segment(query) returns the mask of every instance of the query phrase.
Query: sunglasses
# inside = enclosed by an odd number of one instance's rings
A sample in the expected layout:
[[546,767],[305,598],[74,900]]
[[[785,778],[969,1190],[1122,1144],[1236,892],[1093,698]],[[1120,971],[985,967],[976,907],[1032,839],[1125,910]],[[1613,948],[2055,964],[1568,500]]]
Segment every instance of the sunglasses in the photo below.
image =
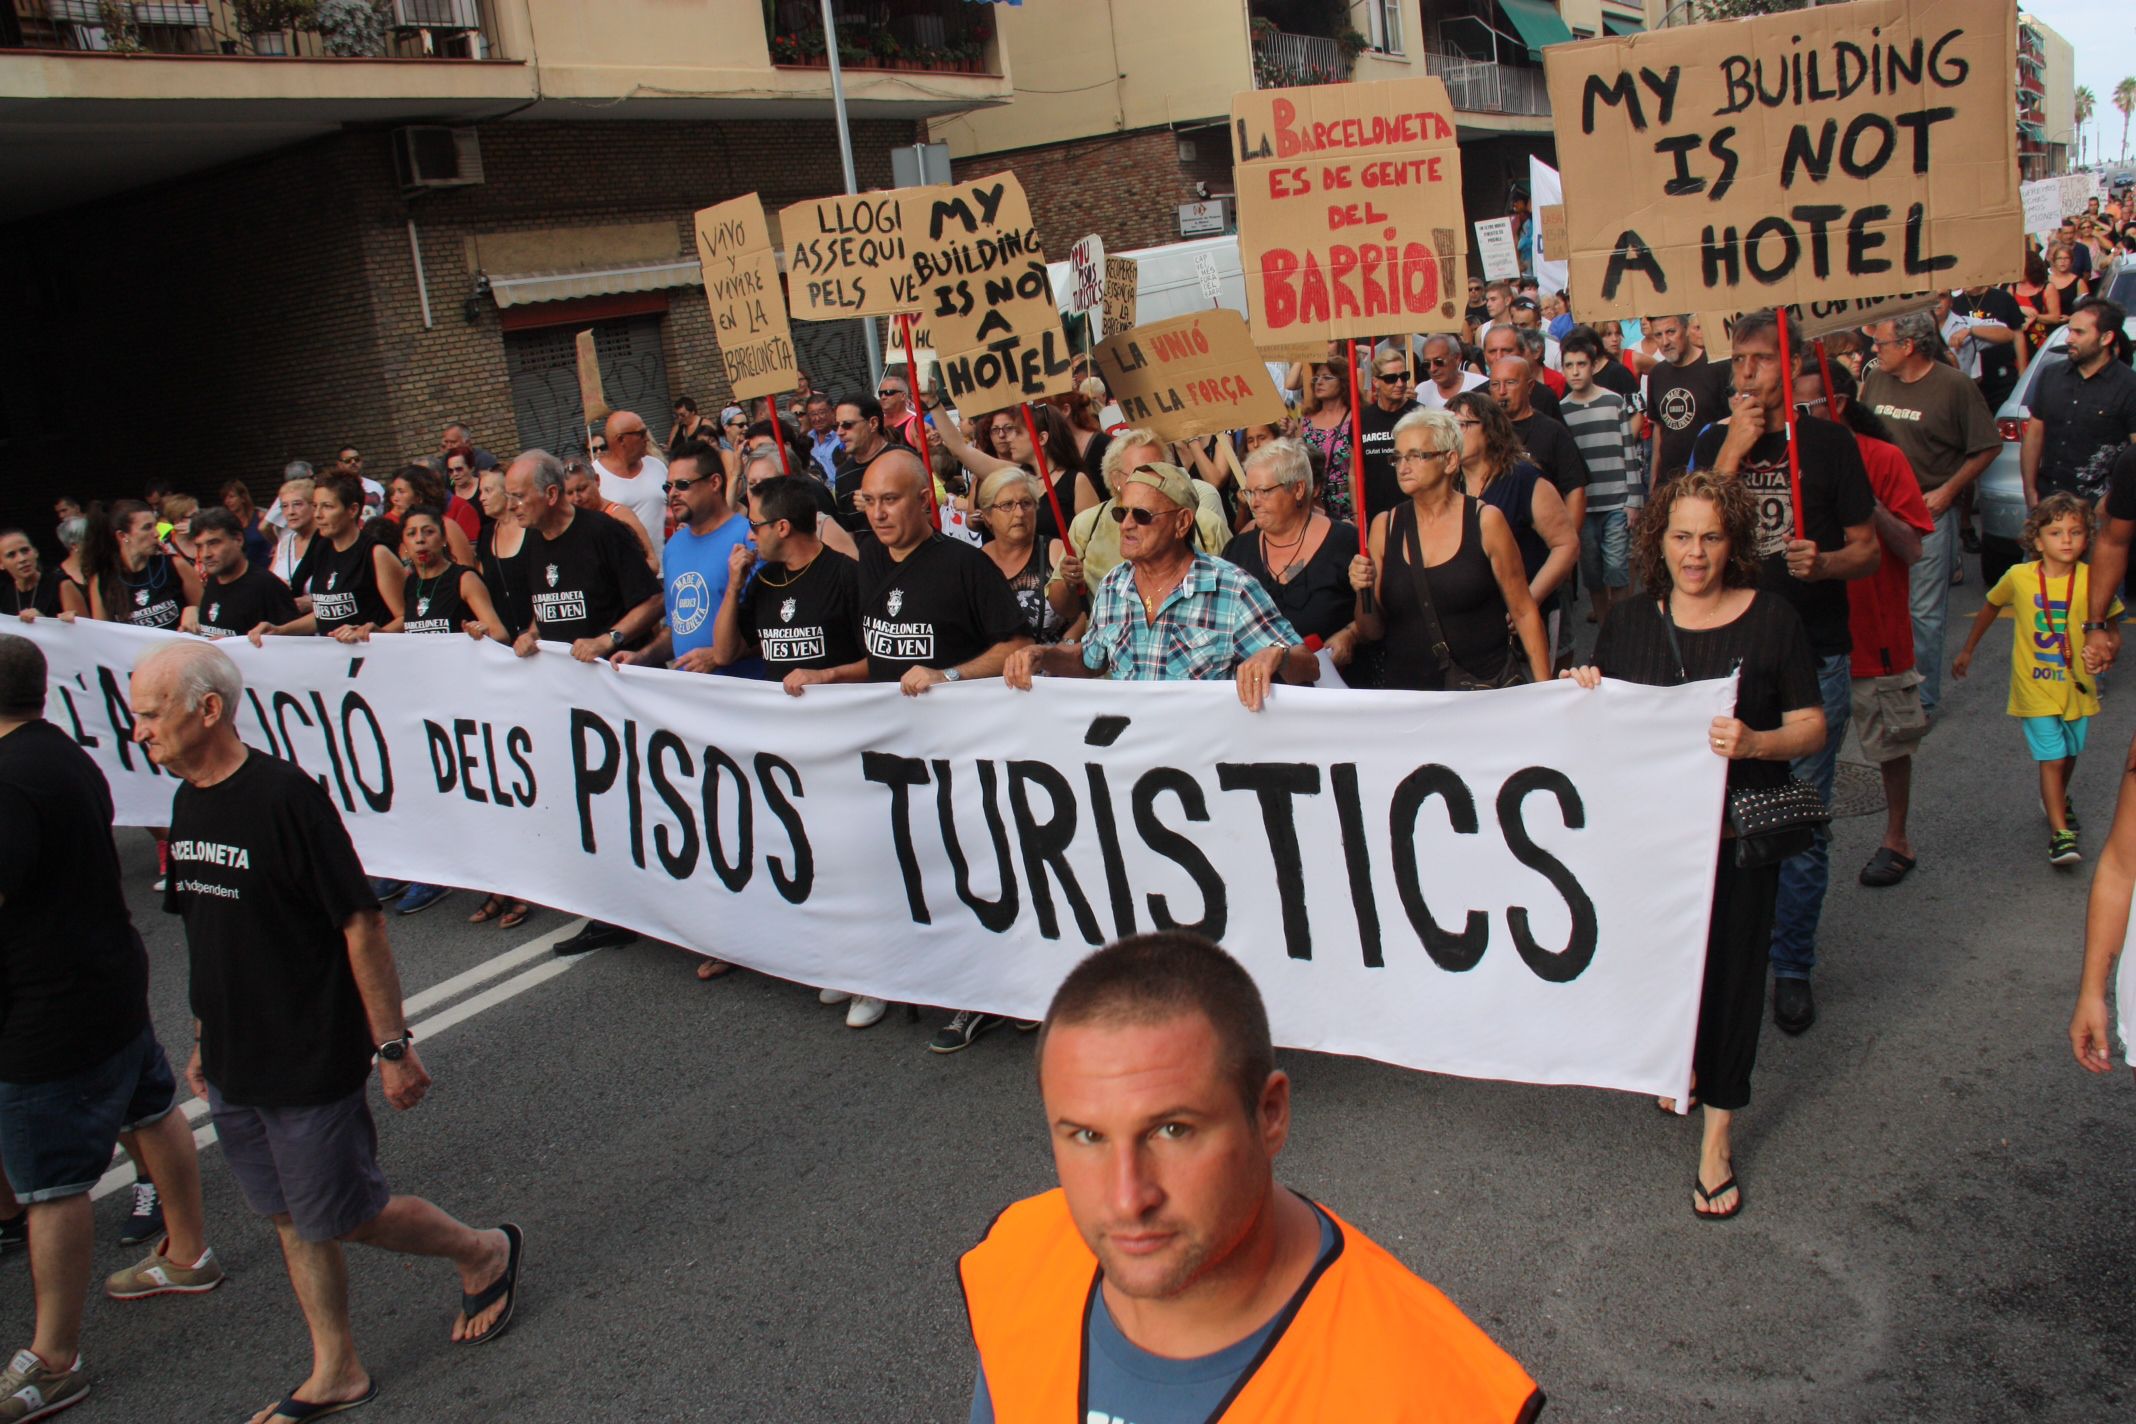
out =
[[1392,385],[1407,384],[1411,378],[1407,370],[1398,370],[1393,372],[1381,372],[1375,373],[1377,379],[1384,383]]
[[840,430],[856,429],[866,423],[864,419],[836,422],[836,428]]
[[675,480],[664,483],[662,487],[664,492],[671,493],[685,491],[697,484],[706,482],[711,476],[700,476],[694,479],[686,480]]
[[1123,525],[1131,518],[1139,527],[1149,527],[1160,517],[1159,513],[1148,509],[1114,504],[1110,509],[1109,514],[1114,523]]

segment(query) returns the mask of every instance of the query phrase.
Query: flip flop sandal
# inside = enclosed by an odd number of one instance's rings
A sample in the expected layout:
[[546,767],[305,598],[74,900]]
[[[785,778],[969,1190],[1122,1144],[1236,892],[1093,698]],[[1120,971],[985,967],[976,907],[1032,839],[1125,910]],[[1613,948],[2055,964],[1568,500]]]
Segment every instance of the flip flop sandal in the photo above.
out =
[[531,906],[525,901],[511,901],[509,910],[496,921],[498,928],[506,930],[513,929],[524,923],[531,916]]
[[1738,1215],[1743,1208],[1744,1196],[1735,1178],[1732,1174],[1728,1179],[1709,1192],[1694,1177],[1694,1193],[1709,1208],[1715,1200],[1733,1190],[1736,1194],[1736,1204],[1732,1209],[1722,1212],[1701,1210],[1694,1204],[1694,1214],[1699,1220],[1707,1222],[1727,1221]]
[[502,895],[492,894],[487,897],[480,908],[468,917],[467,922],[471,924],[481,924],[497,918],[510,907],[511,902]]
[[380,1392],[374,1379],[365,1395],[353,1400],[340,1402],[318,1403],[308,1402],[297,1398],[294,1391],[276,1406],[270,1420],[280,1417],[299,1422],[321,1418],[354,1410],[375,1400]]
[[710,981],[728,975],[735,966],[730,962],[707,958],[697,966],[696,977],[701,981]]
[[517,1225],[507,1222],[500,1227],[510,1241],[508,1264],[503,1274],[477,1295],[462,1294],[461,1309],[464,1318],[470,1321],[501,1299],[505,1301],[504,1309],[485,1334],[455,1343],[468,1346],[486,1344],[498,1338],[508,1330],[516,1311],[518,1278],[521,1270],[524,1241],[523,1231]]
[[1884,888],[1898,884],[1917,863],[1915,859],[1902,855],[1885,847],[1879,847],[1861,871],[1858,878],[1861,885],[1874,888]]

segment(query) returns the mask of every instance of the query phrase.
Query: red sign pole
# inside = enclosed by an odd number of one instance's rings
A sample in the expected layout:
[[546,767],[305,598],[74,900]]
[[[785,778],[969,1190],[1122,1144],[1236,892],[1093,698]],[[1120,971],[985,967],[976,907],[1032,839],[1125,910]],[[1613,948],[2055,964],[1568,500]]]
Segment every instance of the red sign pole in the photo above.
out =
[[1797,439],[1797,417],[1795,405],[1793,360],[1789,332],[1789,316],[1785,307],[1776,309],[1779,354],[1782,370],[1784,425],[1786,432],[1794,535],[1798,541],[1804,537],[1799,443]]
[[913,413],[906,423],[906,439],[920,457],[933,527],[939,532],[942,526],[941,511],[934,497],[934,479],[930,454],[926,438],[925,423],[919,412],[921,390],[912,332],[911,313],[899,312],[899,323],[908,363],[907,382],[908,400],[912,403]]
[[1026,403],[1020,407],[1024,422],[1032,445],[1036,466],[1049,504],[1054,514],[1061,539],[1067,542],[1069,522],[1062,509],[1048,468],[1042,443],[1030,404]]
[[[1366,508],[1362,453],[1362,397],[1357,358],[1357,340],[1353,337],[1348,340],[1348,362],[1350,382],[1352,426],[1351,477],[1354,511],[1358,533],[1360,557],[1369,558],[1368,515]],[[1363,606],[1370,611],[1374,595],[1368,590],[1362,593]]]

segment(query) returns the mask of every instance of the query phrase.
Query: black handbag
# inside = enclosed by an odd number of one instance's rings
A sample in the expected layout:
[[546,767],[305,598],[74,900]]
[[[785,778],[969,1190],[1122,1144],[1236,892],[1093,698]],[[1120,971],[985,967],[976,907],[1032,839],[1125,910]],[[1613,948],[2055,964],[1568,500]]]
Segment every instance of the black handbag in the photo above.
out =
[[[1508,627],[1508,650],[1503,669],[1495,680],[1479,680],[1454,661],[1436,612],[1422,555],[1418,525],[1412,509],[1404,527],[1407,554],[1425,627],[1431,640],[1431,650],[1440,668],[1445,690],[1456,691],[1494,690],[1523,684],[1528,681],[1527,655],[1517,633]],[[1473,503],[1473,497],[1462,495],[1463,500]],[[1463,517],[1465,522],[1469,512],[1464,506]]]
[[[1730,788],[1724,814],[1734,842],[1734,860],[1739,869],[1775,865],[1812,848],[1818,827],[1828,824],[1831,818],[1825,799],[1811,783],[1791,775],[1782,785],[1766,788]],[[1661,602],[1662,619],[1681,682],[1688,681],[1688,673],[1666,595]]]

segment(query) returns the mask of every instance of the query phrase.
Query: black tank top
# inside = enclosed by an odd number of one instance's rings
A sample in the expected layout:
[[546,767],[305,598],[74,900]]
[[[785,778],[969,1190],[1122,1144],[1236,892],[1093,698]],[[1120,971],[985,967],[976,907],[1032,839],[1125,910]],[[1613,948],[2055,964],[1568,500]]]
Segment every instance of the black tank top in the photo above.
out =
[[[1454,662],[1477,680],[1494,680],[1503,670],[1508,649],[1507,609],[1481,537],[1479,500],[1463,495],[1461,542],[1452,558],[1424,570],[1438,620]],[[1411,550],[1416,528],[1415,506],[1406,500],[1393,511],[1386,551],[1386,573],[1381,584],[1386,625],[1384,687],[1417,690],[1445,690],[1444,674],[1432,647],[1414,577]]]
[[405,609],[403,631],[413,634],[459,634],[464,621],[471,617],[461,593],[463,578],[475,572],[463,565],[448,564],[447,568],[434,578],[426,578],[415,572],[410,573],[404,592]]
[[316,538],[306,560],[311,570],[308,586],[312,597],[317,633],[323,636],[344,625],[368,623],[382,624],[392,617],[379,590],[373,551],[379,541],[361,532],[347,550],[337,550],[329,540]]
[[[186,603],[183,582],[174,556],[158,554],[152,556],[139,575],[129,576],[121,570],[116,577],[116,585],[106,583],[107,613],[116,620],[151,629],[169,629],[178,627]],[[115,590],[119,596],[113,606],[110,596]]]
[[524,529],[518,550],[509,557],[500,557],[494,550],[500,526],[494,522],[485,532],[479,547],[479,570],[509,636],[516,638],[531,623],[532,609],[527,577],[527,542]]

